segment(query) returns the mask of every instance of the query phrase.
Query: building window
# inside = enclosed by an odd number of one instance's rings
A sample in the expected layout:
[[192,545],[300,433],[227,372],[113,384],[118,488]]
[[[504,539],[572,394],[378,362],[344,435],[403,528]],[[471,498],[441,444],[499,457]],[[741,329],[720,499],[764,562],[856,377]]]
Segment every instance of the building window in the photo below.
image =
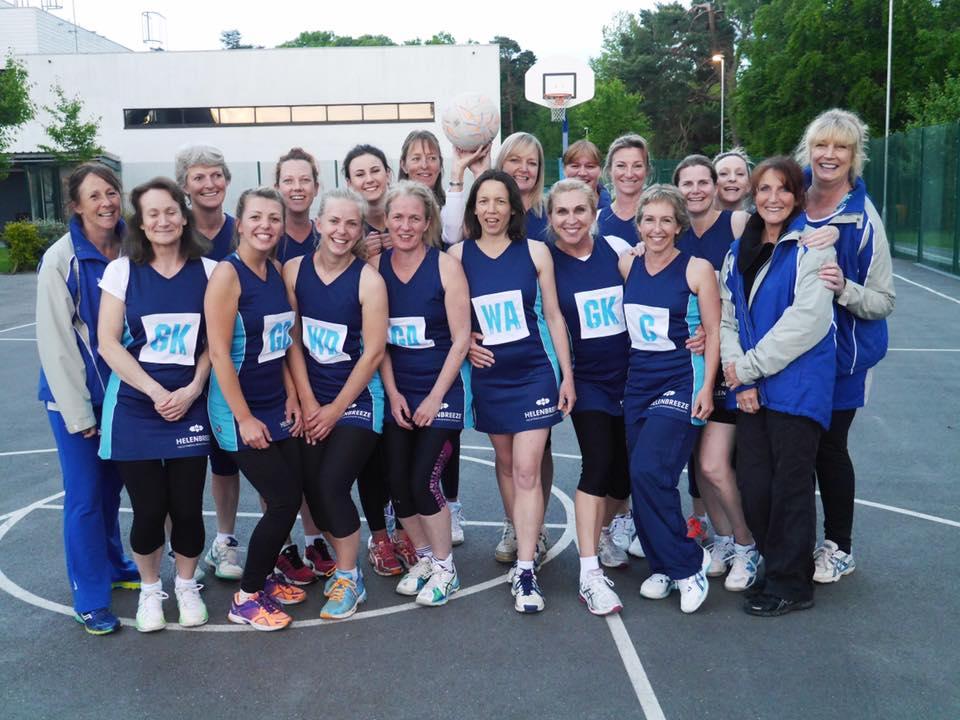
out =
[[432,102],[405,103],[336,104],[322,105],[221,107],[158,108],[124,109],[124,128],[129,129],[265,125],[360,123],[390,123],[431,122],[435,121],[435,108]]

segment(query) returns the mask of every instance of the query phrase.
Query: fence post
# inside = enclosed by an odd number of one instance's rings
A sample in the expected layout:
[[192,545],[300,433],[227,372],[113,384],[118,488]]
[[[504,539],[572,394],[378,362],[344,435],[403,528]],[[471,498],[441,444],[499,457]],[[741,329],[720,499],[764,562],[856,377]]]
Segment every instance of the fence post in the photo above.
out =
[[953,236],[953,247],[952,270],[954,274],[960,275],[960,157],[957,156],[960,151],[960,122],[957,122],[954,137],[954,149],[950,156],[953,157],[955,165],[955,183],[954,187],[955,201],[955,209],[953,221],[954,229]]
[[916,206],[917,218],[917,237],[916,260],[918,263],[922,262],[923,256],[923,184],[924,174],[923,170],[924,166],[924,127],[919,128],[920,135],[919,160],[919,167],[917,175],[917,202]]

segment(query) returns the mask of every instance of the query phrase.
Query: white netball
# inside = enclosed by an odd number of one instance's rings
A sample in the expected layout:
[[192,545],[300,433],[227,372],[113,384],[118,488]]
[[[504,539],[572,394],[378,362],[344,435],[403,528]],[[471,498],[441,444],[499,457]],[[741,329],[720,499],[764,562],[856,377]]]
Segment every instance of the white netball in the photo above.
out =
[[497,105],[485,95],[475,92],[465,92],[455,97],[443,112],[441,120],[443,132],[455,147],[464,150],[474,150],[492,141],[500,130],[500,115]]

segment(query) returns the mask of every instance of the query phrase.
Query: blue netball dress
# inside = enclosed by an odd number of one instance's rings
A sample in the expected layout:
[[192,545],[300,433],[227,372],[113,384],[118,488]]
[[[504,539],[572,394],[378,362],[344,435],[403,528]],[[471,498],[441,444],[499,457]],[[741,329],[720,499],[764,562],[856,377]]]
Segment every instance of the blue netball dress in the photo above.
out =
[[277,258],[282,265],[294,258],[308,255],[316,249],[319,239],[319,235],[313,225],[311,224],[310,232],[307,238],[302,242],[296,240],[285,232],[282,236],[277,247]]
[[[114,262],[129,264],[129,278],[124,299],[125,311],[122,344],[148,374],[170,392],[190,384],[194,378],[197,360],[204,350],[205,328],[203,314],[203,301],[207,283],[207,273],[202,259],[188,260],[172,279],[164,277],[148,264],[137,264],[123,258]],[[106,391],[101,431],[100,458],[119,460],[169,459],[207,455],[210,445],[210,431],[203,396],[199,397],[179,421],[169,422],[163,419],[148,396],[125,382],[114,371],[111,375]]]
[[483,432],[499,434],[549,427],[562,421],[562,414],[557,410],[559,371],[550,336],[542,312],[537,272],[526,241],[511,242],[497,259],[490,258],[480,250],[475,240],[469,239],[463,242],[462,262],[471,293],[473,329],[483,334],[482,346],[492,349],[496,363],[489,368],[471,368],[471,388],[476,430]]
[[[388,345],[394,378],[399,392],[403,395],[412,413],[431,391],[448,356],[452,343],[445,305],[445,294],[440,275],[440,250],[428,247],[426,255],[411,278],[405,283],[398,279],[391,266],[392,250],[385,251],[381,257],[379,269],[387,288],[390,312],[388,338]],[[431,426],[436,428],[459,429],[473,426],[463,375],[467,372],[464,367],[444,397],[438,413]],[[394,422],[389,408],[386,414],[387,422]]]
[[[328,284],[323,282],[317,273],[314,263],[314,252],[302,259],[296,280],[295,291],[302,324],[302,337],[310,385],[317,401],[322,405],[332,402],[341,391],[363,352],[362,327],[362,309],[359,298],[360,277],[366,263],[355,258],[343,272]],[[338,420],[337,425],[349,425],[381,433],[383,418],[383,389],[377,372],[369,383]]]
[[[687,228],[679,237],[676,244],[677,248],[688,255],[708,260],[713,266],[718,278],[731,244],[735,240],[732,227],[732,211],[724,210],[710,228],[706,230],[702,236],[697,236],[692,227]],[[718,371],[714,386],[714,415],[711,420],[734,423],[736,411],[726,410],[728,390],[721,366]]]
[[224,260],[232,252],[235,221],[233,217],[225,213],[224,223],[220,230],[214,238],[210,239],[212,246],[206,257],[218,262]]
[[548,220],[545,203],[542,214],[539,216],[533,208],[526,211],[525,216],[525,230],[527,238],[547,242],[548,238],[547,234],[548,224]]
[[624,220],[617,216],[611,205],[601,210],[598,215],[597,224],[599,234],[603,236],[610,235],[618,237],[633,245],[640,241],[640,237],[633,219]]
[[587,260],[571,257],[551,244],[559,304],[565,319],[573,349],[574,378],[577,398],[575,411],[598,411],[621,417],[630,343],[623,314],[623,283],[618,267],[618,254],[603,237],[594,238],[594,249]]
[[[285,354],[291,343],[290,333],[296,317],[288,301],[282,277],[272,262],[267,262],[266,280],[262,279],[242,261],[236,252],[224,259],[233,265],[237,273],[241,289],[231,348],[231,359],[236,370],[242,392],[252,415],[266,425],[274,442],[289,437],[292,424],[285,420],[286,393],[283,383],[283,365]],[[249,449],[240,436],[238,424],[223,394],[214,370],[211,374],[208,402],[208,411],[215,438],[221,448],[229,452]]]
[[702,425],[703,421],[692,418],[691,411],[696,394],[702,388],[705,366],[703,356],[693,354],[685,348],[685,342],[701,323],[697,296],[690,290],[685,273],[692,256],[682,252],[653,277],[648,273],[643,258],[636,259],[632,265],[624,286],[624,312],[631,343],[628,375],[624,400],[624,413],[627,424],[656,414],[674,419],[685,419],[696,425]]

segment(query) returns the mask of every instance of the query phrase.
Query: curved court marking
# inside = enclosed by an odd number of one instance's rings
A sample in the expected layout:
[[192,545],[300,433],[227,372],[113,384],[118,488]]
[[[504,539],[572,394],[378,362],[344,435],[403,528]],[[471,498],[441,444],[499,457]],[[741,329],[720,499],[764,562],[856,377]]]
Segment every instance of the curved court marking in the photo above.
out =
[[[67,616],[74,617],[74,608],[38,596],[14,582],[0,568],[0,589],[28,604]],[[548,563],[563,552],[575,539],[574,508],[572,499],[564,492],[555,487],[551,492],[557,497],[564,509],[566,521],[562,535],[549,549],[542,563]],[[415,602],[411,601],[370,611],[360,611],[346,620],[325,620],[318,618],[295,620],[293,628],[311,627],[321,625],[334,625],[349,621],[383,616],[420,608]],[[5,521],[0,528],[0,541],[21,520],[35,510],[39,509],[51,500],[62,497],[62,492],[37,501],[4,516]],[[246,625],[226,624],[209,624],[196,628],[182,628],[177,623],[167,624],[167,630],[194,632],[257,632]],[[507,573],[463,589],[451,597],[452,601],[498,586],[505,586]],[[486,459],[461,456],[461,459],[492,467],[494,463]],[[135,627],[135,619],[120,618],[124,626]]]

